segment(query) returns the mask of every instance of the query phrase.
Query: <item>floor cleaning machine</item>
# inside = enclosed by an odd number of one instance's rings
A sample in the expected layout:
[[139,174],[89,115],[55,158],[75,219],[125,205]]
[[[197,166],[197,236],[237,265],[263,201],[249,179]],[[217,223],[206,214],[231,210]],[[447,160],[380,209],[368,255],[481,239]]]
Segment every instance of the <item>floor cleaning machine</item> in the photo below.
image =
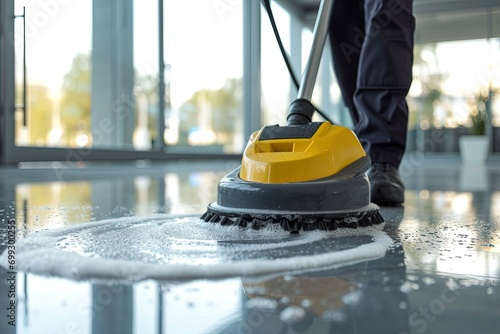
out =
[[372,163],[355,135],[350,129],[327,122],[311,122],[316,108],[310,102],[326,38],[334,0],[322,0],[314,27],[312,48],[299,87],[297,99],[292,102],[288,113],[286,126],[273,125],[264,127],[251,135],[243,154],[241,166],[228,174],[219,182],[217,201],[208,205],[207,211],[201,217],[204,221],[224,225],[239,226],[243,228],[261,229],[272,224],[292,233],[314,230],[334,230],[338,228],[355,228],[380,224],[384,222],[377,205],[370,203],[370,184],[366,173]]

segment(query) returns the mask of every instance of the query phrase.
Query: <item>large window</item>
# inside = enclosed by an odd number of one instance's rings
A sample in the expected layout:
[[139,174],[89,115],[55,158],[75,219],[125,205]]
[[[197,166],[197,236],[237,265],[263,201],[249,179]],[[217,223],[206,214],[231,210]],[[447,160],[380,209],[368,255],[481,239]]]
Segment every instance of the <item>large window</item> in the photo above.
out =
[[[186,153],[207,155],[240,154],[251,131],[263,125],[285,123],[289,105],[296,94],[264,11],[254,1],[158,0],[101,0],[47,1],[7,0],[1,3],[2,32],[0,66],[6,100],[2,112],[2,161],[72,160],[164,158]],[[414,5],[417,21],[414,81],[409,97],[410,115],[408,150],[426,150],[425,138],[446,138],[441,141],[434,140],[433,152],[458,151],[457,138],[475,126],[481,113],[486,109],[493,151],[500,151],[500,69],[500,7],[491,7],[491,1],[461,2],[436,0],[432,2],[416,1]],[[273,0],[272,5],[282,39],[294,63],[296,74],[300,76],[309,55],[315,3],[300,9],[301,2]],[[312,100],[337,123],[348,126],[352,124],[342,102],[331,66],[330,49],[326,46]]]
[[242,137],[243,122],[242,105],[243,47],[242,3],[238,1],[217,1],[195,0],[186,1],[172,0],[165,2],[164,16],[165,24],[164,44],[165,48],[167,100],[165,141],[169,145],[175,145],[178,149],[185,150],[194,146],[221,153],[231,153],[240,152],[243,146]]
[[430,43],[417,45],[415,49],[415,56],[414,79],[409,98],[410,110],[410,139],[416,139],[413,135],[417,132],[422,133],[419,147],[419,139],[409,141],[410,149],[417,149],[434,152],[453,151],[458,151],[458,138],[463,135],[472,134],[485,134],[491,130],[493,143],[492,148],[496,148],[497,129],[500,124],[500,56],[500,39],[478,39],[461,41]]
[[[15,117],[15,145],[19,147],[50,147],[74,149],[97,149],[135,151],[162,151],[165,146],[173,152],[189,152],[191,147],[201,147],[205,152],[236,153],[242,150],[242,116],[241,112],[242,80],[242,4],[230,2],[221,8],[217,2],[168,0],[103,0],[99,1],[39,2],[18,0],[15,4],[16,101],[17,109]],[[159,13],[161,4],[164,12]]]

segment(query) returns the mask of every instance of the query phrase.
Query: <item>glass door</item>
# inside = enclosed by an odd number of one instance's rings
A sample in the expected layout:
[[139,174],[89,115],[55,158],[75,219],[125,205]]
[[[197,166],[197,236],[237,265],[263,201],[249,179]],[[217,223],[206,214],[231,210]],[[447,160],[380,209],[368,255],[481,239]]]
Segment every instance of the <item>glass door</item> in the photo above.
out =
[[26,93],[26,109],[18,108],[16,114],[16,130],[15,141],[17,146],[151,150],[156,139],[148,127],[148,114],[158,114],[158,1],[110,0],[95,1],[41,2],[19,0],[14,3],[18,19],[24,11],[24,20],[15,20],[16,82],[16,104],[21,107]]
[[240,154],[245,143],[243,132],[243,6],[241,2],[230,1],[221,6],[219,2],[170,0],[98,0],[50,1],[6,0],[2,5],[1,23],[6,27],[3,33],[10,40],[2,50],[2,74],[6,79],[8,103],[2,109],[6,120],[1,142],[2,162],[37,161],[67,161],[126,159],[166,159],[188,154],[206,157],[235,156]]

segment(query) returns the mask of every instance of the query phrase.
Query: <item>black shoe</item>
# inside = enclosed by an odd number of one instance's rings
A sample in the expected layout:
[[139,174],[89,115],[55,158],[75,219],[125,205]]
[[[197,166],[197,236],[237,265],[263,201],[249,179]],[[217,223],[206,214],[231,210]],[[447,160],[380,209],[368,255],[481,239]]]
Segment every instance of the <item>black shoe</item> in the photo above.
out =
[[404,187],[398,171],[394,166],[386,163],[374,163],[371,167],[368,173],[371,189],[371,201],[380,206],[396,206],[401,205],[404,201]]

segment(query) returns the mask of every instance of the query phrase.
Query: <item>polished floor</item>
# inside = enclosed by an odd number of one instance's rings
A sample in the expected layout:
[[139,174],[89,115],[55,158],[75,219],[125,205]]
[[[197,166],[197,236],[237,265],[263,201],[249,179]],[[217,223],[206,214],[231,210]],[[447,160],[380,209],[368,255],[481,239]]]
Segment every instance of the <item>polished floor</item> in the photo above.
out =
[[[380,209],[386,221],[381,233],[391,239],[391,246],[382,249],[382,256],[350,263],[337,263],[326,268],[312,264],[308,267],[263,275],[235,275],[183,278],[148,278],[136,280],[83,277],[53,268],[51,275],[18,271],[15,280],[15,327],[9,324],[10,287],[8,269],[0,268],[2,283],[0,333],[104,333],[108,334],[189,333],[440,333],[500,333],[500,161],[493,159],[486,164],[462,164],[457,156],[427,159],[409,155],[400,169],[406,186],[404,207]],[[221,177],[238,165],[237,161],[186,161],[164,163],[139,162],[110,164],[83,164],[69,167],[63,164],[25,164],[20,167],[0,167],[0,216],[2,223],[0,253],[8,247],[8,223],[15,219],[18,243],[51,232],[107,221],[112,225],[121,219],[137,219],[150,224],[147,217],[197,217],[216,196],[216,186]],[[345,251],[374,241],[373,234],[359,232],[351,235],[331,235],[320,242],[342,246],[312,251],[314,243],[289,250],[331,254],[332,259]],[[280,260],[267,249],[242,255],[244,259]],[[228,248],[226,259],[230,263],[237,252],[236,248]],[[83,243],[76,232],[72,245]]]

